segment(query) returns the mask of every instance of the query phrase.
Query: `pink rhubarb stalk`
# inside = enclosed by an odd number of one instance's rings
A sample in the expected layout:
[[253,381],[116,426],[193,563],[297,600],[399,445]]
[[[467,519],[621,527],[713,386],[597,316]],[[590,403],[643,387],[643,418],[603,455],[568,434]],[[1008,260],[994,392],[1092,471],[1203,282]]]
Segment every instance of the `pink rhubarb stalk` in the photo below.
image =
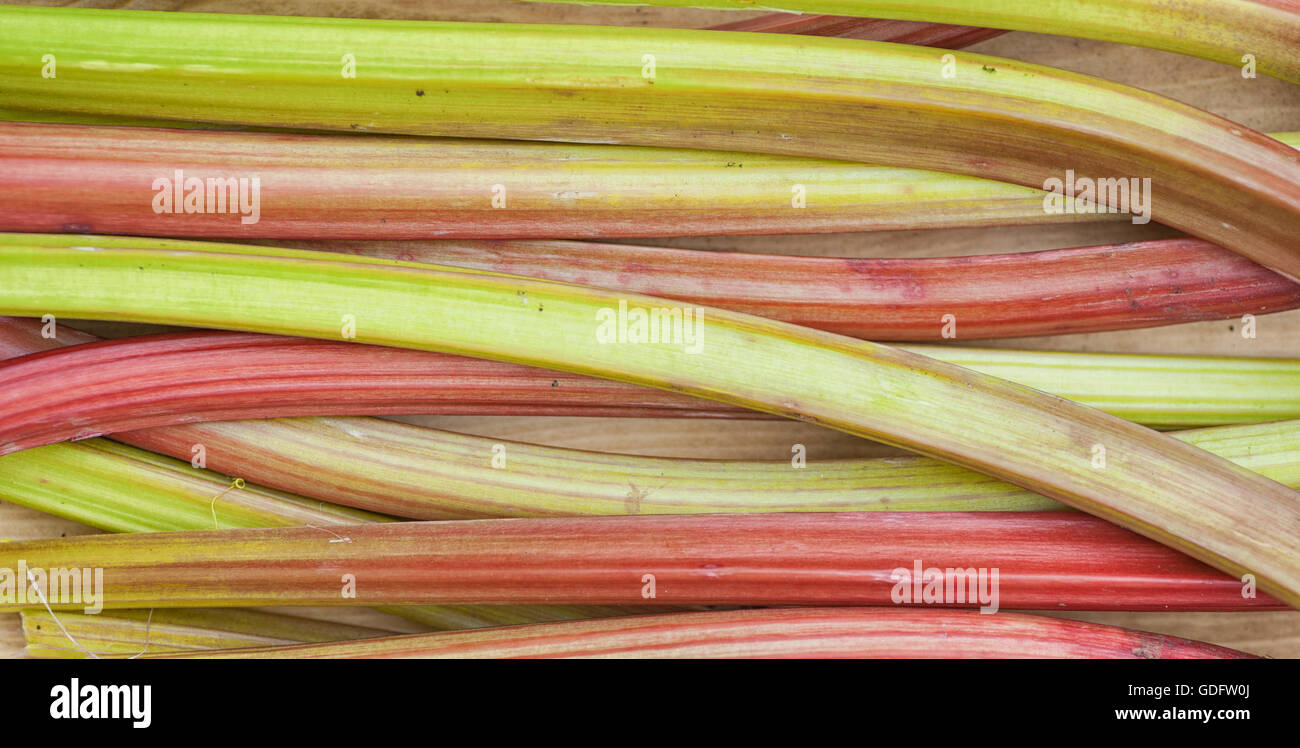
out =
[[715,252],[571,241],[296,242],[294,246],[425,263],[455,266],[582,284],[706,304],[870,340],[941,341],[946,314],[958,321],[960,340],[1109,331],[1282,311],[1300,307],[1300,285],[1248,260],[1200,239],[1177,238],[1134,243],[1021,253],[939,258],[880,259],[808,257]]
[[557,518],[383,523],[366,525],[145,533],[0,543],[0,566],[15,568],[21,559],[30,568],[102,568],[104,608],[288,605],[501,604],[698,605],[942,605],[985,609],[1100,610],[1239,610],[1284,608],[1279,601],[1174,550],[1089,515],[1055,512],[896,513],[867,512],[852,514],[763,514]]
[[466,632],[408,635],[358,641],[170,654],[169,658],[616,658],[1101,658],[1128,659],[1242,659],[1253,655],[1198,641],[1098,624],[1020,614],[983,615],[970,611],[813,608],[809,609],[766,609],[687,613],[503,627]]
[[959,49],[1005,34],[1005,30],[935,23],[847,17],[842,16],[775,13],[710,27],[719,30],[795,34],[902,43],[941,48]]

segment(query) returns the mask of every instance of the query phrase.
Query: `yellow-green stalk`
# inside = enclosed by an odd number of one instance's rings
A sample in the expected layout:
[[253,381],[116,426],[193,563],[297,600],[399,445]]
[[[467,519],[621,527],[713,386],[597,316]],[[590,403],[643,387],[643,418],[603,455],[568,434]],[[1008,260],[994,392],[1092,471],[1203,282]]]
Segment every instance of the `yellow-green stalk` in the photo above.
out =
[[[747,461],[672,459],[611,454],[478,437],[370,418],[302,418],[185,425],[133,433],[135,442],[167,453],[201,442],[214,467],[344,504],[416,519],[463,519],[487,517],[833,511],[1024,511],[1068,509],[1047,497],[958,466],[925,457],[820,460],[802,455],[779,461]],[[1176,432],[1173,436],[1289,486],[1300,488],[1300,419],[1279,422]],[[43,446],[1,460],[48,449]]]
[[80,659],[90,657],[134,657],[160,653],[202,650],[220,650],[317,642],[321,643],[391,636],[391,631],[249,609],[195,609],[126,610],[104,611],[93,615],[62,610],[56,616],[43,609],[27,609],[21,613],[27,656],[44,659]]
[[[1300,62],[1294,53],[1300,42],[1300,9],[1285,0],[998,0],[906,0],[776,0],[760,4],[763,10],[955,24],[1058,35],[1142,46],[1209,59],[1253,70],[1300,84]],[[751,0],[580,0],[585,4],[666,6],[753,11],[761,8]],[[544,2],[571,2],[575,0],[532,0]]]

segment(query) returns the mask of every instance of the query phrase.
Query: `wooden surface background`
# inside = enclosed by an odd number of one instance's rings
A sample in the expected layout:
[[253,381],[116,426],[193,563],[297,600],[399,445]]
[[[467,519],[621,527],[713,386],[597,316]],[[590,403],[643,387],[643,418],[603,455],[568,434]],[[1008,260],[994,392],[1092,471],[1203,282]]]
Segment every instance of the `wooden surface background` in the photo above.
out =
[[[465,432],[538,443],[641,454],[701,458],[788,459],[791,443],[805,443],[810,460],[886,453],[889,449],[840,433],[794,422],[716,422],[677,420],[479,417],[419,417],[407,420]],[[1156,51],[1088,41],[1013,32],[975,46],[974,51],[1060,67],[1155,91],[1206,109],[1262,131],[1300,130],[1300,89],[1270,78],[1243,79],[1238,68]],[[700,27],[753,14],[648,8],[587,7],[492,0],[284,0],[178,0],[64,3],[29,0],[25,4],[196,11],[443,20],[511,21]],[[654,243],[711,250],[873,257],[937,256],[1035,250],[1125,241],[1174,235],[1162,226],[1115,224],[805,236],[678,239]],[[1235,319],[1127,332],[983,342],[978,345],[1063,350],[1272,356],[1300,356],[1300,311],[1259,318],[1256,339],[1242,339]],[[1300,612],[1269,613],[1080,613],[1067,616],[1199,639],[1273,657],[1300,657]],[[83,526],[0,501],[0,538],[20,540],[95,532]],[[296,613],[405,631],[415,630],[407,621],[364,609],[300,609]],[[0,657],[22,656],[23,640],[16,615],[0,616]],[[87,324],[95,333],[118,335],[141,330],[142,326]]]

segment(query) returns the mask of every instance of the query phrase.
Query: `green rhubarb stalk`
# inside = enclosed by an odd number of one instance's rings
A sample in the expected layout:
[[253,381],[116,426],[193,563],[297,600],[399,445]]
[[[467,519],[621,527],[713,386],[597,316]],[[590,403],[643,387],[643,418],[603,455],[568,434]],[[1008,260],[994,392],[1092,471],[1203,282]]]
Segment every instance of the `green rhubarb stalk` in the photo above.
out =
[[[1242,56],[1251,54],[1260,72],[1300,84],[1300,60],[1294,52],[1300,44],[1300,8],[1291,0],[1182,0],[1172,3],[1159,0],[998,0],[994,3],[978,0],[777,0],[760,6],[764,10],[956,24],[1074,37],[1142,46],[1209,59],[1240,67],[1247,61]],[[585,4],[663,6],[754,11],[758,6],[751,0],[580,0]],[[532,0],[546,2],[570,2],[576,0]]]
[[143,532],[252,527],[349,524],[392,520],[386,517],[240,481],[225,478],[174,459],[100,438],[36,448],[5,456],[0,464],[0,498],[111,532]]
[[[198,424],[144,430],[127,435],[134,444],[174,454],[201,442],[213,467],[343,504],[415,519],[465,519],[486,517],[832,511],[1030,511],[1068,508],[1038,494],[943,461],[914,456],[867,459],[808,460],[801,468],[788,461],[744,461],[672,459],[611,454],[471,436],[378,419],[358,418],[304,418]],[[1224,457],[1248,469],[1289,486],[1300,488],[1300,420],[1175,432],[1175,438]]]
[[[1096,179],[1151,178],[1151,218],[1226,247],[1295,278],[1300,277],[1300,161],[1293,149],[1248,128],[1164,97],[1073,73],[976,54],[956,54],[950,77],[935,50],[899,44],[738,32],[508,24],[429,23],[7,7],[0,10],[7,37],[0,47],[0,95],[10,108],[249,125],[448,136],[657,145],[809,156],[960,173],[1038,188],[1070,171]],[[55,55],[57,78],[41,77],[41,55]]]
[[119,610],[88,614],[62,610],[56,616],[43,609],[27,609],[21,612],[27,656],[44,659],[79,659],[89,657],[134,657],[160,653],[276,646],[293,644],[334,642],[391,636],[391,631],[249,609],[198,609]]
[[[152,322],[300,335],[431,350],[564,370],[672,390],[813,422],[967,466],[1082,509],[1162,542],[1237,577],[1252,574],[1260,589],[1300,606],[1300,502],[1295,491],[1219,457],[1139,425],[1009,382],[899,349],[727,311],[694,307],[674,301],[510,276],[308,251],[228,246],[220,252],[158,250],[144,240],[140,249],[50,245],[35,237],[0,248],[0,314]],[[667,318],[691,315],[692,324],[657,342],[644,341],[616,319],[624,307]]]

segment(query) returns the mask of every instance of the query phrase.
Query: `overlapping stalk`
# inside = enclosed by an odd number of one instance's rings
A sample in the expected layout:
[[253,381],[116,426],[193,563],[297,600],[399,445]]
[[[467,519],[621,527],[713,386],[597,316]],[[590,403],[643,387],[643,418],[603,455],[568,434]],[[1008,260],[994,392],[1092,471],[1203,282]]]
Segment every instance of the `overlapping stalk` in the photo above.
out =
[[[219,528],[245,528],[306,525],[321,528],[360,522],[386,521],[390,518],[241,482],[237,486],[206,471],[193,469],[185,463],[120,444],[96,439],[72,444],[53,445],[6,456],[0,470],[0,498],[112,532],[143,533]],[[439,630],[629,614],[628,609],[614,607],[541,605],[535,606],[406,606],[388,611]]]
[[[1042,191],[981,179],[932,172],[783,157],[685,150],[454,140],[369,139],[303,134],[209,132],[0,122],[0,187],[13,186],[13,198],[0,207],[0,228],[21,231],[87,231],[152,235],[299,238],[370,238],[379,224],[391,239],[443,237],[576,237],[768,233],[947,227],[1118,218],[1108,213],[1044,213]],[[187,178],[234,181],[214,192],[210,203],[184,208]],[[732,274],[742,261],[760,272],[780,259],[722,255],[713,258]],[[245,201],[236,182],[254,174],[267,201]],[[833,260],[807,258],[800,269],[819,274],[836,269]],[[815,197],[802,209],[792,209],[790,191],[796,183]],[[866,269],[859,260],[847,274],[861,288]],[[1182,309],[1196,301],[1179,299],[1177,304],[1155,303],[1147,309]],[[1069,305],[1057,305],[1060,320],[1079,317]],[[844,288],[842,279],[826,278],[823,288]],[[954,269],[931,261],[929,269],[951,275]],[[1292,132],[1279,134],[1290,146],[1298,142]],[[159,196],[166,197],[172,210],[159,211]],[[1102,272],[1119,273],[1121,268],[1111,260]],[[787,263],[770,271],[784,274],[792,270]],[[915,292],[904,303],[917,306]],[[934,336],[932,320],[923,336]]]
[[[934,172],[780,156],[676,149],[441,139],[367,138],[313,134],[202,132],[187,130],[0,122],[0,186],[14,195],[0,207],[0,228],[17,231],[76,231],[171,236],[365,239],[380,229],[390,239],[439,238],[584,237],[799,233],[1128,219],[1082,205],[1062,213],[1045,213],[1043,191],[989,180]],[[219,180],[209,205],[205,197],[186,208],[189,180]],[[792,187],[804,190],[803,208],[793,207]],[[237,182],[258,179],[255,199]],[[1293,132],[1274,135],[1292,147],[1299,141]]]
[[[195,446],[202,445],[204,459],[214,470],[321,499],[414,518],[733,511],[864,510],[1016,510],[1056,508],[1051,500],[957,467],[925,458],[813,461],[800,471],[785,463],[668,460],[601,454],[485,439],[372,419],[355,418],[190,424],[116,434],[118,440],[184,460],[193,459]],[[4,462],[3,497],[106,529],[130,531],[207,528],[207,497],[222,488],[211,481],[180,499],[189,521],[156,523],[181,511],[115,490],[116,485],[138,488],[136,466],[113,464],[128,457],[122,452],[92,440],[68,446],[29,450]],[[1296,421],[1211,429],[1174,435],[1287,485],[1296,485],[1294,438]],[[38,321],[0,319],[0,355],[18,355],[59,342],[42,338]],[[108,481],[93,487],[42,480],[63,470],[92,474]],[[63,343],[87,342],[95,338],[63,326],[59,335]],[[491,466],[497,443],[507,447],[505,466]],[[1222,392],[1251,387],[1221,382]],[[1099,392],[1112,387],[1104,379],[1095,385]],[[1263,372],[1246,370],[1248,380]]]
[[837,608],[709,612],[513,627],[461,633],[392,637],[357,642],[189,653],[174,656],[212,658],[424,658],[657,657],[754,658],[798,657],[945,658],[1116,658],[1128,659],[1247,658],[1246,653],[1196,641],[1090,623],[1015,614],[982,615],[963,611],[923,611]]
[[[886,259],[831,258],[719,253],[586,242],[548,241],[474,242],[294,242],[295,246],[391,259],[440,264],[612,288],[716,306],[872,340],[936,340],[954,336],[959,340],[1121,329],[1286,310],[1300,304],[1300,286],[1204,241],[1188,239],[1170,239],[1118,245],[956,258]],[[99,236],[86,239],[67,236],[41,239],[72,244],[89,241],[102,246],[137,246],[143,239]],[[223,244],[155,239],[156,247],[219,249]],[[31,240],[0,234],[0,243]]]
[[[319,527],[388,519],[379,515],[272,490],[245,481],[236,486],[210,472],[194,469],[184,462],[100,439],[92,439],[70,444],[51,445],[7,456],[0,470],[0,498],[111,532],[139,533],[193,529],[310,525]],[[387,611],[437,629],[457,629],[629,614],[625,608],[589,606],[405,606]],[[41,325],[15,324],[18,320],[4,320],[0,327],[0,356],[18,355],[34,348],[58,346],[60,341],[40,336]],[[63,343],[92,341],[93,337],[63,326],[57,334]],[[189,447],[181,459],[191,460],[197,456]],[[256,449],[256,445],[246,441],[245,448]]]
[[[1291,0],[1181,0],[1175,4],[1158,0],[1072,0],[1068,2],[1043,2],[1039,0],[999,0],[995,4],[978,0],[909,0],[903,3],[886,0],[781,0],[763,9],[984,26],[1137,45],[1205,58],[1236,66],[1244,64],[1243,53],[1255,57],[1260,72],[1300,84],[1300,63],[1293,52],[1300,44],[1300,8]],[[752,0],[581,0],[585,3],[613,5],[645,5],[718,9],[755,10]],[[570,2],[574,0],[533,0],[547,2]]]
[[[115,340],[27,356],[0,364],[0,455],[47,444],[176,424],[259,418],[334,415],[473,414],[531,414],[745,417],[744,410],[726,410],[630,385],[610,386],[589,377],[564,377],[516,365],[490,364],[454,356],[276,336],[208,332],[167,334]],[[1300,415],[1294,384],[1300,379],[1300,360],[1053,353],[912,346],[906,350],[1086,402],[1142,422],[1168,425],[1260,421]],[[1137,379],[1128,391],[1114,389]]]
[[[13,108],[270,126],[476,137],[682,146],[821,157],[958,172],[1037,188],[1071,170],[1098,178],[1151,178],[1155,219],[1236,251],[1293,277],[1300,277],[1300,256],[1292,240],[1300,230],[1300,156],[1279,142],[1226,120],[1156,95],[1058,70],[969,53],[956,56],[950,78],[933,50],[905,45],[772,34],[593,27],[420,23],[2,7],[0,16],[10,33],[0,53],[0,91]],[[29,66],[56,43],[62,51],[58,84],[30,74]],[[365,65],[367,74],[347,78],[343,47]],[[76,39],[65,34],[69,21],[79,24]]]
[[183,609],[107,611],[93,615],[64,611],[55,616],[43,609],[28,609],[21,612],[27,657],[68,659],[89,657],[137,657],[155,653],[273,646],[312,642],[322,643],[390,636],[396,632],[341,623],[246,609]]
[[[27,541],[0,545],[5,568],[103,569],[98,595],[104,608],[201,607],[288,605],[850,605],[943,604],[987,610],[1273,610],[1284,605],[1244,580],[1226,576],[1167,547],[1085,514],[1065,512],[872,512],[844,514],[809,513],[560,518],[378,523],[365,525],[144,533]],[[81,600],[49,600],[56,609],[82,609]],[[22,607],[22,603],[0,599],[0,611]]]
[[[1022,511],[1066,508],[1038,494],[944,462],[921,457],[827,460],[809,460],[805,468],[795,470],[789,461],[735,461],[650,458],[557,448],[463,435],[376,419],[326,418],[183,425],[128,433],[117,437],[151,450],[184,457],[200,443],[213,469],[339,503],[417,519],[540,516],[832,511]],[[1179,432],[1173,436],[1289,486],[1300,488],[1300,420]],[[503,464],[493,464],[496,455],[504,455]]]
[[[236,485],[207,471],[194,469],[183,462],[105,440],[95,439],[72,444],[53,445],[6,456],[0,466],[0,498],[112,532],[142,533],[219,528],[244,528],[286,526],[309,526],[324,528],[358,522],[387,521],[387,517],[269,489],[243,481]],[[614,607],[532,606],[406,606],[388,611],[439,630],[629,614],[627,609]]]
[[171,458],[100,438],[75,443],[52,445],[7,456],[0,465],[0,498],[112,532],[150,532],[195,529],[347,524],[387,520],[391,518],[245,482],[235,488],[230,480]]
[[[378,222],[389,239],[456,237],[480,238],[799,233],[1127,219],[1086,205],[1058,213],[1045,213],[1043,191],[990,180],[936,172],[782,156],[676,149],[442,139],[358,138],[303,133],[231,132],[19,122],[0,122],[0,186],[14,186],[14,198],[0,207],[0,228],[18,231],[59,231],[75,225],[80,231],[174,236],[298,238],[371,238]],[[220,193],[223,211],[185,211],[183,198],[185,175],[202,179],[259,178],[259,193],[268,196],[265,212],[240,211],[238,190]],[[170,212],[156,211],[157,179],[175,180],[179,167],[182,177]],[[805,190],[804,208],[793,209],[791,191],[798,184]],[[1300,141],[1298,133],[1275,133],[1270,136],[1295,148]],[[23,114],[0,110],[0,118]]]
[[719,253],[614,244],[557,241],[295,242],[293,246],[493,271],[610,288],[701,303],[876,341],[943,339],[945,315],[952,315],[958,340],[1104,331],[1280,311],[1300,306],[1300,285],[1200,239],[1170,239],[1117,245],[999,255],[911,259],[860,259]]
[[[677,149],[439,139],[361,138],[338,135],[230,132],[9,122],[0,124],[0,189],[13,195],[0,206],[0,229],[15,231],[66,231],[167,236],[372,239],[378,232],[390,239],[660,236],[797,233],[957,227],[1125,218],[1107,213],[1044,213],[1042,191],[999,182],[925,171],[780,156]],[[185,210],[185,180],[234,179],[235,190],[220,189],[221,203]],[[248,181],[242,208],[237,179],[258,179],[257,206]],[[804,190],[804,208],[794,208],[794,186]],[[171,208],[160,212],[160,194]]]
[[939,48],[960,49],[1001,35],[1004,30],[946,24],[822,15],[801,15],[782,13],[775,13],[713,26],[714,30],[796,34],[912,44]]
[[[671,460],[596,453],[488,439],[366,418],[187,424],[117,434],[115,439],[181,459],[193,459],[198,445],[211,469],[332,502],[418,519],[589,514],[686,513],[754,511],[834,511],[1037,510],[1060,508],[1052,500],[946,463],[919,457],[827,461],[814,459],[802,470],[783,462]],[[143,455],[96,439],[23,451],[5,460],[0,478],[0,497],[106,529],[131,532],[202,528],[215,508],[206,498],[222,489],[205,474],[162,459],[135,464]],[[1184,432],[1173,435],[1286,485],[1300,485],[1300,454],[1294,447],[1300,420]],[[32,320],[0,319],[0,357],[59,344],[39,336],[40,324]],[[198,491],[184,490],[175,498],[146,500],[141,470],[159,479],[202,477]],[[95,338],[65,327],[59,335],[65,343],[90,341]],[[249,493],[227,491],[233,504],[248,504]],[[492,464],[500,444],[508,455],[501,466]],[[233,526],[284,524],[278,514],[275,521],[253,521]],[[230,513],[223,501],[222,520]],[[263,502],[277,507],[273,496]]]
[[[721,310],[688,308],[679,302],[504,275],[302,251],[229,246],[218,252],[46,245],[37,236],[29,244],[0,247],[0,313],[144,321],[293,334],[322,338],[355,335],[355,341],[447,352],[541,366],[669,389],[806,420],[907,448],[984,472],[1072,505],[1170,545],[1238,577],[1251,573],[1262,590],[1300,604],[1300,560],[1294,528],[1300,527],[1300,502],[1293,490],[1194,447],[1121,419],[1015,384],[898,349]],[[597,333],[619,304],[691,317],[698,323],[692,337],[629,344]]]
[[[762,415],[674,393],[498,362],[334,342],[231,333],[181,333],[121,340],[14,361],[0,366],[4,394],[0,401],[0,451],[183,422],[316,415],[439,413],[742,417]],[[1060,353],[909,345],[908,350],[1067,397],[1151,426],[1176,427],[1267,421],[1300,416],[1300,361],[1280,359]],[[0,351],[11,357],[54,347],[37,333],[44,326],[33,321],[9,319],[0,324]],[[105,246],[221,247],[117,238],[93,240]],[[63,343],[84,342],[94,339],[64,328]],[[44,237],[59,246],[75,246],[87,238]],[[32,237],[10,235],[0,243],[32,241]],[[75,380],[79,389],[61,386]]]

